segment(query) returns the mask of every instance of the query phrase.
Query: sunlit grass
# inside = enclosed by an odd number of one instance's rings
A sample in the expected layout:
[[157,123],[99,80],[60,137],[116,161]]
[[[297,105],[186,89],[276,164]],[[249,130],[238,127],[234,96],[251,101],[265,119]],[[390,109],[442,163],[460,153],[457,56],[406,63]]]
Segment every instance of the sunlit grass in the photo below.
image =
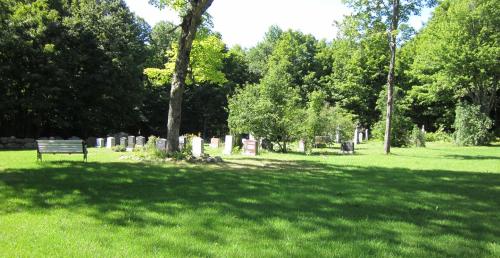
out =
[[[151,164],[119,160],[122,154],[100,149],[90,149],[89,163],[83,163],[81,155],[47,155],[42,163],[37,163],[35,151],[0,151],[0,257],[38,257],[42,256],[77,257],[158,257],[210,256],[223,257],[364,257],[368,256],[433,257],[500,257],[500,150],[498,146],[461,148],[446,144],[431,144],[426,148],[393,149],[393,155],[385,156],[380,143],[361,144],[356,155],[339,155],[331,151],[319,150],[316,155],[266,153],[255,158],[238,155],[223,157],[226,162],[214,165],[178,163],[174,164]],[[213,155],[220,155],[220,150],[206,149]]]

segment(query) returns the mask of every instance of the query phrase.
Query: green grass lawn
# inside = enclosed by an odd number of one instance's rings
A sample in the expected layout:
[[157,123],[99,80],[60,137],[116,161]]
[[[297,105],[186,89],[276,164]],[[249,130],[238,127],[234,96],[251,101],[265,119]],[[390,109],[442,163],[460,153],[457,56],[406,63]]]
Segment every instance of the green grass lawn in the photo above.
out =
[[0,151],[0,257],[186,257],[371,257],[500,257],[500,146],[459,148],[446,144],[431,144],[426,148],[395,148],[390,156],[383,155],[381,143],[361,144],[355,156],[336,155],[330,151],[315,155],[267,153],[255,158],[238,155],[224,158],[226,163],[213,165],[180,163],[163,165],[119,160],[122,154],[100,149],[91,149],[88,163],[81,163],[82,155],[45,155],[43,163],[37,163],[35,151]]

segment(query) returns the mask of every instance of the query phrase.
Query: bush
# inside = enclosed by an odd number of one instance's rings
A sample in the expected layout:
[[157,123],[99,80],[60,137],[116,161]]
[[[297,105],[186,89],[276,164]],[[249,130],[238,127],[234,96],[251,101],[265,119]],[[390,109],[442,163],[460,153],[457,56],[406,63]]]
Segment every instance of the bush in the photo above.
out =
[[490,130],[493,124],[492,120],[485,114],[480,110],[480,106],[474,105],[469,105],[462,103],[457,106],[456,111],[455,121],[453,126],[456,132],[453,135],[454,142],[459,145],[475,145],[473,146],[482,145],[486,145],[490,142],[492,138],[492,133],[488,130]]
[[165,151],[158,150],[156,147],[156,143],[158,139],[156,136],[149,136],[148,139],[147,143],[142,147],[138,147],[134,148],[134,154],[138,157],[145,160],[158,160],[163,159],[167,157],[167,155]]
[[436,132],[429,132],[425,133],[425,140],[428,142],[451,142],[452,140],[452,136],[448,133],[446,132],[442,126],[440,126]]
[[415,125],[414,125],[411,136],[411,142],[413,146],[418,147],[425,147],[425,140],[426,142],[425,136],[425,132],[423,132]]
[[127,149],[123,146],[119,145],[115,146],[114,146],[112,150],[116,152],[125,152],[126,150]]

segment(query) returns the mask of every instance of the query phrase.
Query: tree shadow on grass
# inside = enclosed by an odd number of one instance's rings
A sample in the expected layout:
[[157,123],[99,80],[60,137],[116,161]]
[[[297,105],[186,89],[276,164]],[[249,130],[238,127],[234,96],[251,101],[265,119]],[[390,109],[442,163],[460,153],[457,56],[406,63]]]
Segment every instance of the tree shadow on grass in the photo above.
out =
[[[75,212],[83,212],[102,222],[125,227],[164,226],[174,228],[175,224],[161,217],[173,216],[190,212],[196,214],[200,209],[211,208],[224,215],[260,224],[275,220],[287,221],[304,234],[322,229],[329,233],[318,235],[313,241],[328,243],[333,241],[354,242],[363,239],[377,239],[391,246],[426,246],[424,253],[437,256],[450,256],[487,253],[486,244],[497,240],[500,236],[500,197],[500,174],[493,174],[440,170],[418,171],[401,168],[344,166],[311,161],[286,161],[274,159],[263,159],[241,158],[220,165],[202,166],[165,166],[143,163],[106,163],[67,161],[45,163],[36,168],[24,169],[5,169],[0,175],[0,205],[0,214],[57,209],[65,209]],[[446,234],[473,240],[481,243],[470,247],[468,251],[444,250],[437,247],[426,238]],[[195,235],[202,241],[217,241],[224,244],[224,236],[217,232],[222,225],[212,221],[213,217],[207,216],[202,230]],[[415,243],[402,242],[400,231],[390,228],[391,223],[401,223],[422,229],[421,236]],[[260,238],[279,239],[284,235],[269,226],[266,230],[248,233]],[[367,253],[377,251],[364,246]],[[5,204],[20,199],[15,205]],[[252,165],[247,160],[255,160]]]

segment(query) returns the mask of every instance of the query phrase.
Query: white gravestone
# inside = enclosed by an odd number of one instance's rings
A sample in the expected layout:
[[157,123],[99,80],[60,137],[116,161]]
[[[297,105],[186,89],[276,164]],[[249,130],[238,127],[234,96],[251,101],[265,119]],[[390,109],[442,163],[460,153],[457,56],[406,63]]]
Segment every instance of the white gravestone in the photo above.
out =
[[116,139],[113,137],[107,137],[106,146],[106,148],[112,148],[114,147],[116,143]]
[[338,127],[337,126],[335,140],[336,143],[340,143],[340,132]]
[[195,157],[201,157],[204,153],[203,143],[204,143],[203,139],[200,137],[194,137],[192,140],[192,155]]
[[145,143],[145,137],[141,136],[137,136],[139,137],[136,137],[136,146],[144,147]]
[[184,148],[186,141],[187,137],[185,136],[180,136],[179,139],[179,149],[181,152]]
[[105,147],[105,142],[104,138],[97,138],[96,142],[96,146],[97,148],[101,148]]
[[304,140],[299,140],[298,145],[298,152],[304,153],[305,151],[305,144]]
[[360,131],[358,135],[359,137],[359,143],[362,143],[363,141],[363,133],[361,132]]
[[357,126],[354,132],[353,142],[354,144],[358,144],[359,142],[358,128]]
[[369,131],[367,128],[365,131],[365,141],[368,141],[369,139]]
[[233,144],[233,136],[231,135],[226,135],[225,138],[225,143],[224,147],[223,154],[227,155],[231,155],[232,154]]

